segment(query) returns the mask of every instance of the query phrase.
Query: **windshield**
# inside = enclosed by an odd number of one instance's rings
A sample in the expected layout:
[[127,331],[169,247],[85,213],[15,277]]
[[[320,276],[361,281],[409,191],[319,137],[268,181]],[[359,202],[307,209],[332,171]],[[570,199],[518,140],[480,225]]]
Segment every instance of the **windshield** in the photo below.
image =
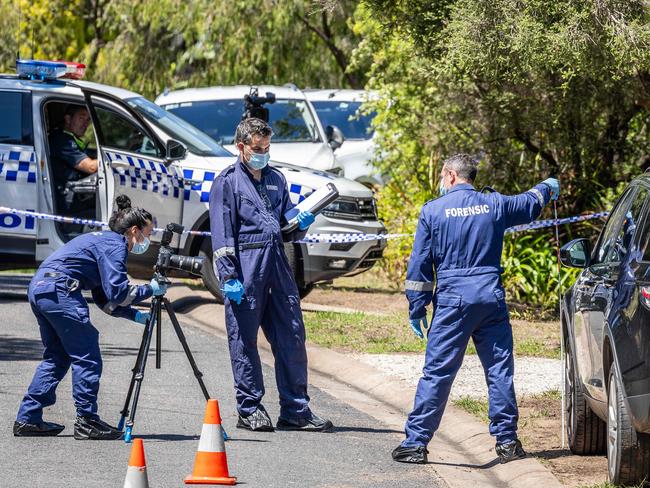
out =
[[188,151],[196,155],[210,157],[229,157],[233,155],[230,152],[223,148],[207,135],[185,121],[142,97],[127,99],[127,103],[150,122],[162,130],[172,138],[181,142],[187,146]]
[[312,103],[323,126],[337,126],[343,133],[347,140],[361,140],[370,139],[374,132],[371,126],[371,122],[375,115],[375,113],[364,115],[359,112],[362,102],[330,101],[313,101]]
[[[197,101],[163,105],[165,109],[197,127],[221,144],[227,145],[234,143],[235,130],[241,119],[244,112],[244,104],[243,99]],[[274,130],[273,143],[302,142],[320,142],[315,120],[305,101],[289,99],[276,99],[276,103],[263,105],[269,110],[269,123]]]

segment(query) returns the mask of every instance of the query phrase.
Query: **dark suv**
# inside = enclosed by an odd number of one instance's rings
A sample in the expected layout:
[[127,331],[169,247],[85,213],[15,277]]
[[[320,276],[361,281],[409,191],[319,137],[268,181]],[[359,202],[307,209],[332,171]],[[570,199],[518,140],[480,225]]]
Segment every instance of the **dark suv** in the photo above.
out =
[[634,179],[616,203],[593,250],[588,239],[575,239],[561,249],[561,258],[564,265],[584,269],[564,297],[562,327],[566,353],[565,370],[567,429],[570,450],[576,454],[594,454],[607,452],[609,479],[614,484],[636,484],[650,476],[650,173]]

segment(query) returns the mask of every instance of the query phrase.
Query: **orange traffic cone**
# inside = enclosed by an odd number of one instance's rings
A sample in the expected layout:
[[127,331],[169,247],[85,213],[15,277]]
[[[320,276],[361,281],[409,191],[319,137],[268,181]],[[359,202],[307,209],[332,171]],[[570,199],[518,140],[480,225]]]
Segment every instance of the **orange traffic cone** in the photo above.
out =
[[142,439],[136,438],[133,441],[127,472],[123,488],[149,488],[148,479],[146,469],[146,464]]
[[209,484],[232,485],[236,484],[236,478],[229,476],[221,419],[217,400],[211,399],[208,401],[198,449],[196,455],[194,467],[192,475],[185,478],[185,484]]

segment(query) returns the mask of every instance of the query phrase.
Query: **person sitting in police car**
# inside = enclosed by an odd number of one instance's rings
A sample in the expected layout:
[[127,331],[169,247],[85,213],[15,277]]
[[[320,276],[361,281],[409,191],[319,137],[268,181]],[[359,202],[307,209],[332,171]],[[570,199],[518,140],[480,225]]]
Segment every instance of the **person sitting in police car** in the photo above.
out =
[[53,170],[53,174],[57,195],[57,210],[74,211],[73,199],[67,196],[66,183],[79,180],[97,172],[98,168],[98,160],[90,153],[87,143],[81,139],[85,133],[90,122],[89,112],[84,105],[69,104],[65,109],[62,128],[54,130],[50,138],[49,144]]
[[167,288],[153,279],[150,284],[134,285],[129,283],[126,267],[127,253],[141,254],[146,252],[153,227],[152,216],[146,209],[132,208],[129,197],[122,195],[116,199],[117,208],[109,222],[110,231],[86,233],[71,240],[48,257],[37,270],[29,286],[28,298],[39,327],[44,350],[42,362],[38,366],[28,390],[21,403],[13,429],[14,436],[56,436],[65,426],[43,420],[43,409],[55,403],[57,386],[71,367],[72,371],[72,391],[77,415],[74,427],[74,439],[112,440],[121,438],[122,432],[101,420],[97,413],[97,400],[102,369],[102,360],[99,347],[99,333],[90,320],[88,305],[82,294],[83,290],[90,290],[95,304],[107,314],[145,324],[149,321],[149,313],[135,310],[134,305],[154,295],[163,295]]

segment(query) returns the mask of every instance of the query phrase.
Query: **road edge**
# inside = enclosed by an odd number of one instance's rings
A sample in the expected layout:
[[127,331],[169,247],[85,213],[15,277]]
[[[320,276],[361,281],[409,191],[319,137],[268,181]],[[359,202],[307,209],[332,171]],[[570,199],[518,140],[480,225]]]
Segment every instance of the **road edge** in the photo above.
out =
[[[466,487],[470,483],[476,486],[501,486],[511,488],[563,487],[558,479],[536,459],[532,457],[503,465],[496,462],[493,438],[489,435],[487,427],[472,416],[448,403],[439,429],[429,445],[430,461],[436,471],[451,488]],[[363,412],[401,430],[412,405],[415,389],[407,386],[399,380],[388,376],[371,366],[354,359],[347,355],[319,346],[308,343],[309,372],[348,387],[392,409],[392,417],[373,411]],[[175,307],[190,307],[183,315],[201,325],[204,330],[226,336],[225,321],[222,310],[215,316],[215,308],[220,306],[216,303],[206,303],[205,299],[197,300],[197,292],[184,286],[173,286],[166,294]],[[264,339],[257,343],[265,361],[272,363],[272,353],[269,345]],[[385,453],[386,459],[390,464],[390,453]],[[395,422],[395,413],[400,421]]]

